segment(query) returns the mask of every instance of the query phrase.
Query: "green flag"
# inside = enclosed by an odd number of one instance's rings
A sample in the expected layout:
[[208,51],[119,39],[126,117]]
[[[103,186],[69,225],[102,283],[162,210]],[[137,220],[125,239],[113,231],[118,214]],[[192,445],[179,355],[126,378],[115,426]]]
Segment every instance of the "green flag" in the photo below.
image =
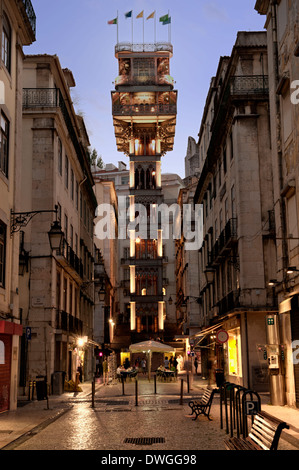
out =
[[159,21],[164,23],[165,22],[169,20],[169,18],[168,14],[165,15],[159,18]]

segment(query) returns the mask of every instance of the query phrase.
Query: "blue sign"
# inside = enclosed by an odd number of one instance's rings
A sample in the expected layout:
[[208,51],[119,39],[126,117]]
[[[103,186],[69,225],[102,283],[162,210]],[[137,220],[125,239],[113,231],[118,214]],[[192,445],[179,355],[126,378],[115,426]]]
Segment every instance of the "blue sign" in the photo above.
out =
[[31,340],[31,327],[26,327],[26,338],[27,340]]

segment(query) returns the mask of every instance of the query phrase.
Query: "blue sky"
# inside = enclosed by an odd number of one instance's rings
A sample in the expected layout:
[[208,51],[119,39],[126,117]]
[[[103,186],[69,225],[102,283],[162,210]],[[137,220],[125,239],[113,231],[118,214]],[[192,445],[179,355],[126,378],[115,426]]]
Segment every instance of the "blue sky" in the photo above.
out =
[[[133,9],[134,20],[133,24],[134,42],[142,43],[143,39],[142,27],[143,21],[135,17],[143,10],[146,17],[156,9],[157,20],[156,33],[157,40],[168,41],[168,26],[163,26],[157,19],[170,11],[171,21],[171,40],[174,50],[174,54],[171,60],[170,72],[176,82],[175,87],[178,91],[178,115],[174,150],[163,157],[162,171],[176,173],[184,178],[184,158],[186,154],[188,136],[197,137],[211,77],[215,75],[220,56],[230,55],[238,31],[250,31],[263,30],[265,19],[254,10],[255,0],[109,0],[50,0],[31,0],[37,16],[37,41],[32,45],[23,49],[26,54],[55,54],[59,57],[62,67],[72,69],[76,82],[76,87],[72,93],[75,109],[83,113],[90,138],[91,147],[96,149],[106,163],[116,163],[120,160],[127,162],[127,157],[116,150],[111,110],[111,90],[115,89],[112,83],[118,74],[117,62],[114,56],[114,48],[117,38],[117,29],[115,25],[108,25],[107,22],[119,15],[119,41],[131,41],[131,19],[125,19],[124,13]],[[154,42],[154,24],[152,19],[145,22],[145,42]]]

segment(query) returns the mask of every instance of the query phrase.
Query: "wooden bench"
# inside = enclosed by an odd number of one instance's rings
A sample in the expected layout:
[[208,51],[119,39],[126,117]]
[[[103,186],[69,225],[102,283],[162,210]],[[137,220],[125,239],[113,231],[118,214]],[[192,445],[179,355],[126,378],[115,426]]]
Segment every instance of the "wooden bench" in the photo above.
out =
[[217,389],[206,389],[204,393],[199,401],[190,401],[188,404],[192,411],[190,415],[196,414],[194,418],[191,419],[196,420],[199,415],[203,414],[208,417],[209,420],[211,420],[210,415],[209,417],[214,394],[216,390]]
[[273,417],[265,412],[261,411],[256,415],[254,416],[254,420],[249,434],[247,438],[242,437],[238,438],[236,437],[232,437],[224,441],[227,450],[277,450],[279,440],[281,433],[284,428],[289,429],[289,427],[285,422]]

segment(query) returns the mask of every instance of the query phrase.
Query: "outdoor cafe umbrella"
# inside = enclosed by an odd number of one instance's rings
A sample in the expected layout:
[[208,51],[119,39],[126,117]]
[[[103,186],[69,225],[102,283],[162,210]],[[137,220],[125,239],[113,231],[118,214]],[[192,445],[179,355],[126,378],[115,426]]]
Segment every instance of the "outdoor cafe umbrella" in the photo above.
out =
[[166,353],[167,352],[175,352],[175,348],[172,347],[168,345],[158,342],[150,340],[149,341],[145,341],[138,343],[132,344],[129,346],[130,352],[134,353],[139,352],[147,353],[149,358],[148,365],[148,377],[150,381],[151,362],[152,354],[154,352]]

